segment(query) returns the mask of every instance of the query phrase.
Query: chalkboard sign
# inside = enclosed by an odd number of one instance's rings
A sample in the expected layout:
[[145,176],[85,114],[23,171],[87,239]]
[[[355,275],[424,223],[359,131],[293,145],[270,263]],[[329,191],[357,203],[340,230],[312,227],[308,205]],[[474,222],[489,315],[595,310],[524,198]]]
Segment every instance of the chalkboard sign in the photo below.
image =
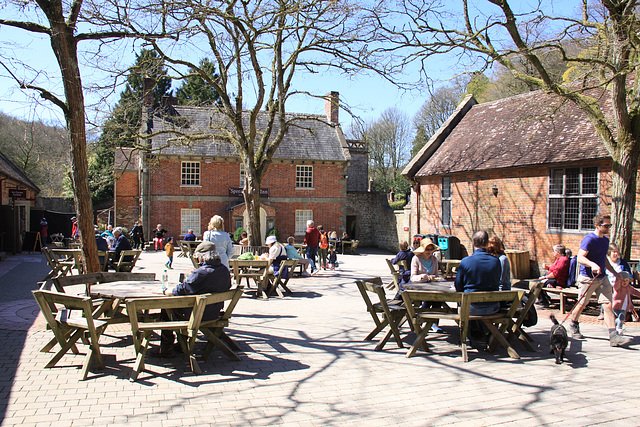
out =
[[34,252],[37,251],[42,251],[41,243],[40,232],[34,232],[26,231],[24,237],[22,247],[22,251]]

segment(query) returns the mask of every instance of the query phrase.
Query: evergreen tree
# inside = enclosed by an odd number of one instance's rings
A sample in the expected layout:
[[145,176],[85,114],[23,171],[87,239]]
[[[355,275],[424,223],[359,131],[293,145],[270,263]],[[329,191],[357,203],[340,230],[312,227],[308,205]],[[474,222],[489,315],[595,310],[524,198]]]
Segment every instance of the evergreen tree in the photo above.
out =
[[[215,71],[215,65],[205,57],[200,62],[198,68],[201,70],[196,70],[192,69],[192,73],[187,76],[182,86],[177,91],[177,97],[179,105],[198,106],[212,106],[219,100],[219,96],[211,82],[218,80],[219,76]],[[202,75],[207,75],[206,80]]]
[[161,103],[162,97],[171,93],[171,79],[166,77],[167,73],[164,63],[155,50],[149,49],[143,49],[137,57],[134,65],[130,68],[125,89],[121,94],[120,99],[103,125],[101,134],[94,146],[89,161],[89,181],[93,204],[113,200],[114,171],[113,170],[115,147],[130,147],[134,145],[136,136],[141,128],[142,107],[144,78],[149,76],[155,83],[153,91],[153,106],[158,107]]

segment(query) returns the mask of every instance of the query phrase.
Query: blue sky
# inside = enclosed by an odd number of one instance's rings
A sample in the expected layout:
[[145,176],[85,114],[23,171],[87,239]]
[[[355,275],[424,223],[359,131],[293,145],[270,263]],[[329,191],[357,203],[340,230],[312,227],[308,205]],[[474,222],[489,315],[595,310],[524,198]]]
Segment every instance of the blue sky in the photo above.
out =
[[[320,94],[335,91],[339,91],[341,100],[347,103],[355,114],[366,120],[375,120],[386,108],[395,107],[412,118],[429,96],[425,87],[408,92],[399,89],[376,75],[359,75],[350,79],[334,73],[326,73],[316,75],[305,74],[299,77],[297,88]],[[25,31],[0,26],[0,59],[7,64],[13,65],[19,70],[17,60],[28,63],[34,71],[32,75],[37,75],[37,82],[61,94],[57,65],[47,39],[33,36]],[[34,91],[21,91],[2,68],[0,72],[0,111],[15,117],[26,119],[36,118],[51,122],[63,123],[62,115],[51,103],[39,100]],[[83,81],[86,85],[96,84],[107,85],[111,79],[108,72],[117,69],[125,69],[134,62],[136,48],[121,42],[113,53],[106,58],[82,57],[80,62],[93,65],[82,69]],[[87,115],[90,122],[96,122],[117,100],[122,87],[112,90],[86,90]],[[428,64],[430,76],[437,84],[441,84],[460,71],[456,60],[439,57]],[[298,98],[290,101],[288,108],[290,112],[324,114],[324,103],[317,99]],[[575,7],[580,1],[572,0],[555,3],[554,9]],[[341,111],[340,119],[345,129],[349,127],[351,119],[345,112]],[[416,80],[416,73],[406,72],[405,81]],[[515,5],[534,4],[534,0],[517,0]],[[18,40],[20,44],[13,44],[12,40]],[[174,81],[174,89],[180,84]],[[553,4],[550,0],[543,2]],[[95,66],[104,70],[100,71]]]

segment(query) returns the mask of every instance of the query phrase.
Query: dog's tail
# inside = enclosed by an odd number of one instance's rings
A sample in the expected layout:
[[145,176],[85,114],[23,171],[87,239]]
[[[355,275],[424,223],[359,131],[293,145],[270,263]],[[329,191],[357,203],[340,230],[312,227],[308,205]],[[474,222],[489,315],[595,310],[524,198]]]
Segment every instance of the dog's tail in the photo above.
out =
[[550,318],[550,319],[553,323],[554,325],[558,325],[559,323],[556,318],[552,313],[549,318]]

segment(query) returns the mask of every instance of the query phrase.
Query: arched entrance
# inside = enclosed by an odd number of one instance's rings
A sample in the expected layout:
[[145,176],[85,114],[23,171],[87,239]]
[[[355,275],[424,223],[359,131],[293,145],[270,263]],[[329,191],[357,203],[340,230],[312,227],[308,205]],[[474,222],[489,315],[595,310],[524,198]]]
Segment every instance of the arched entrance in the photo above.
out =
[[[267,232],[267,215],[265,210],[260,206],[260,232],[261,244],[264,245],[266,232]],[[243,228],[248,231],[248,212],[245,208],[243,215]]]

